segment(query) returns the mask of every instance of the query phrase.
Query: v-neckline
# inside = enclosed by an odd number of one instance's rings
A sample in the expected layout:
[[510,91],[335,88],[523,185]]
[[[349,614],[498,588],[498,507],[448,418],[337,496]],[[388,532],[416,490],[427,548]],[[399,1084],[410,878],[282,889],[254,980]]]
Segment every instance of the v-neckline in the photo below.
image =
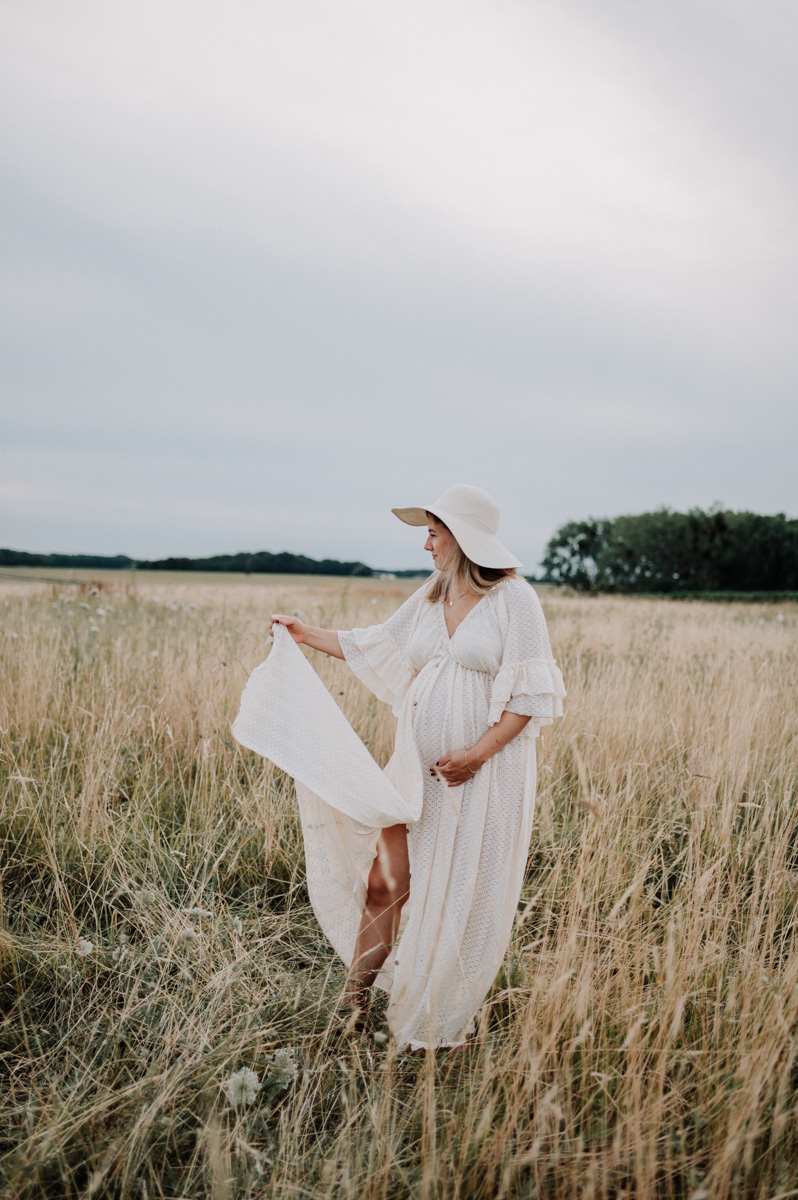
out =
[[462,625],[481,604],[487,596],[483,594],[477,602],[465,615],[458,623],[451,635],[446,622],[445,605],[445,600],[440,603],[440,607],[448,642],[450,643]]

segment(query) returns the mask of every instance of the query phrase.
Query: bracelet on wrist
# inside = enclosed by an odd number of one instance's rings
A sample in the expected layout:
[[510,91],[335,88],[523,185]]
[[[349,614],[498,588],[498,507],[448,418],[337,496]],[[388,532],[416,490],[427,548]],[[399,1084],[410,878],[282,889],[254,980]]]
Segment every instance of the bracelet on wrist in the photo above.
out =
[[476,771],[474,770],[469,762],[468,757],[468,751],[464,750],[465,761],[466,765],[472,776],[476,775],[479,768],[478,766]]

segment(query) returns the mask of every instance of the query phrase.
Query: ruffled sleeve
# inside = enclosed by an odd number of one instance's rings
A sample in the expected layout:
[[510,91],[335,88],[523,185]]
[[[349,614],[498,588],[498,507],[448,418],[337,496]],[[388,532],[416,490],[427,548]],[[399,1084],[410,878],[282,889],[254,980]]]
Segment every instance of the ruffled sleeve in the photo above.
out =
[[492,725],[499,720],[503,711],[508,710],[531,718],[525,730],[528,736],[537,737],[541,728],[563,714],[562,701],[566,693],[561,673],[552,656],[545,619],[538,597],[532,587],[522,580],[510,580],[503,589],[502,622],[504,629],[504,646],[501,666],[494,680],[490,700],[489,721]]
[[339,641],[346,661],[356,675],[377,698],[390,704],[395,711],[399,708],[416,673],[406,654],[408,644],[416,625],[427,585],[426,581],[384,624],[338,632]]

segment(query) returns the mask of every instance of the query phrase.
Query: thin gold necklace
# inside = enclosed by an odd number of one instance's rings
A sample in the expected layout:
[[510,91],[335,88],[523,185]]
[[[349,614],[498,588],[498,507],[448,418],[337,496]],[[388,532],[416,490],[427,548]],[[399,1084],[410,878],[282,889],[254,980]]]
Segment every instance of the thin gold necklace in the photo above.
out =
[[[454,599],[461,599],[469,593],[462,593]],[[454,600],[452,599],[448,599],[447,602],[450,607],[453,606]]]

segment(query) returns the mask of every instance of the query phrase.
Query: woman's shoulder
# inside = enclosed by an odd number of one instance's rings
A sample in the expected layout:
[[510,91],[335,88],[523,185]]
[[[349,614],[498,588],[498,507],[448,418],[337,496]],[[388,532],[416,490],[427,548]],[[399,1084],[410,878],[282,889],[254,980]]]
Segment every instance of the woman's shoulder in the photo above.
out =
[[540,600],[534,588],[523,576],[517,575],[506,576],[496,590],[501,593],[504,602],[510,612],[538,612],[540,608]]

